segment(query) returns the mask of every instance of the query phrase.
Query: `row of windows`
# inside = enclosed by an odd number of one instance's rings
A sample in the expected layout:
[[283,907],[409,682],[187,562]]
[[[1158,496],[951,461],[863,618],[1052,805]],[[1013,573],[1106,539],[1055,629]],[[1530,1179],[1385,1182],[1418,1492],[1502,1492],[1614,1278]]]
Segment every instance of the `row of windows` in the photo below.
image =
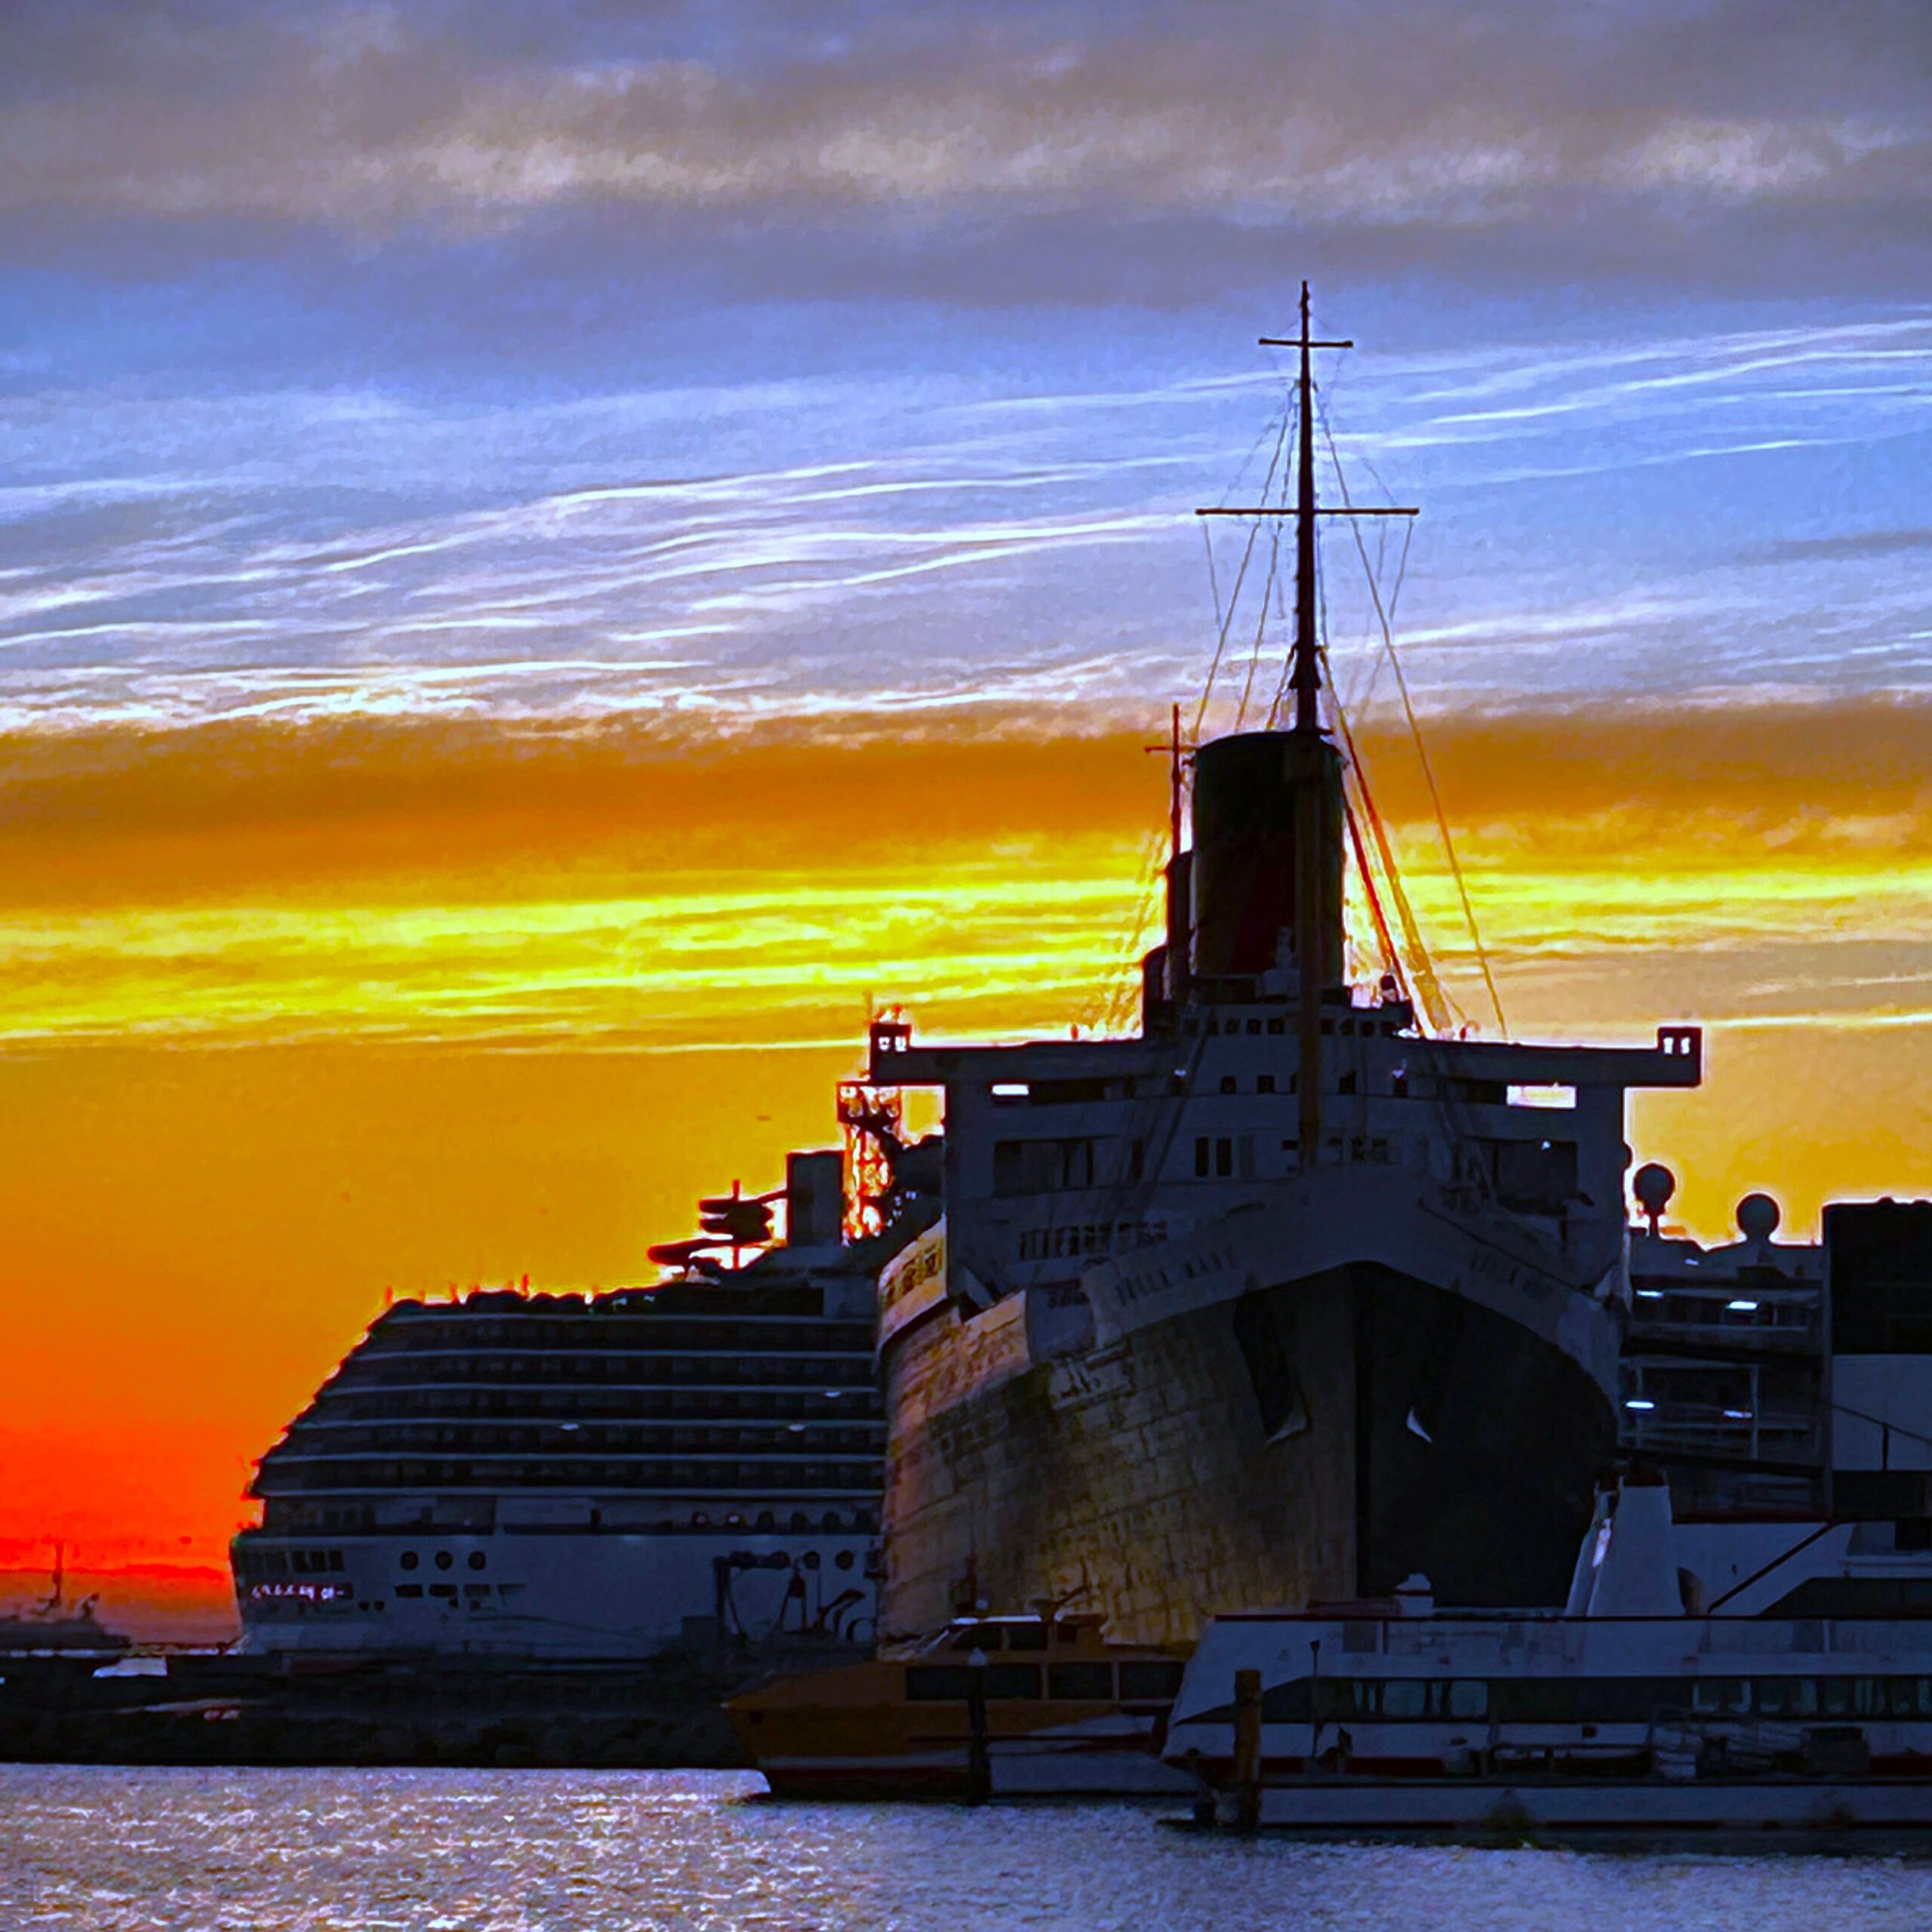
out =
[[789,1420],[831,1415],[867,1420],[879,1414],[882,1406],[878,1390],[870,1384],[770,1391],[721,1389],[531,1391],[454,1388],[401,1391],[385,1395],[327,1393],[316,1405],[318,1420],[384,1421],[403,1416],[484,1417],[537,1421],[549,1417],[626,1421],[697,1416]]
[[1127,1251],[1150,1245],[1164,1238],[1164,1228],[1138,1220],[1072,1224],[1023,1230],[1019,1238],[1018,1254],[1020,1260],[1033,1260]]
[[[1197,1179],[1254,1178],[1256,1174],[1255,1136],[1198,1136],[1194,1148],[1194,1174]],[[1355,1137],[1345,1141],[1342,1137],[1331,1137],[1325,1144],[1329,1158],[1340,1161],[1346,1149],[1347,1157],[1355,1163],[1386,1164],[1392,1158],[1390,1143],[1383,1137]],[[1281,1153],[1291,1161],[1299,1152],[1299,1141],[1291,1138],[1281,1140]]]
[[1847,1717],[1932,1717],[1932,1678],[1777,1676],[1761,1678],[1626,1678],[1585,1679],[1301,1679],[1270,1687],[1262,1698],[1262,1718],[1269,1723],[1373,1720],[1384,1721],[1495,1719],[1497,1722],[1645,1724],[1666,1711],[1794,1719]]
[[443,1447],[471,1453],[510,1449],[534,1449],[576,1454],[614,1452],[636,1454],[795,1452],[807,1447],[820,1454],[874,1452],[884,1426],[881,1421],[854,1425],[825,1422],[774,1423],[759,1429],[723,1423],[697,1431],[653,1423],[516,1427],[479,1423],[398,1423],[386,1427],[328,1426],[299,1422],[291,1431],[290,1444],[306,1455],[336,1454],[370,1450],[405,1453]]
[[[1257,1095],[1272,1095],[1280,1092],[1292,1096],[1298,1092],[1298,1077],[1293,1072],[1286,1075],[1285,1084],[1278,1088],[1276,1075],[1264,1072],[1256,1075],[1252,1091]],[[1358,1091],[1358,1075],[1352,1071],[1344,1071],[1338,1075],[1335,1091],[1341,1096],[1354,1096]],[[1218,1091],[1225,1095],[1235,1095],[1242,1091],[1238,1076],[1230,1074],[1220,1077]],[[1390,1091],[1397,1097],[1404,1097],[1407,1089],[1405,1076],[1398,1072],[1394,1078]]]
[[724,1321],[663,1315],[617,1327],[607,1321],[479,1318],[472,1315],[416,1315],[402,1323],[392,1320],[378,1324],[365,1346],[371,1353],[419,1352],[436,1346],[506,1346],[519,1349],[594,1350],[601,1354],[615,1348],[737,1352],[752,1346],[761,1352],[833,1351],[852,1347],[863,1325],[846,1318],[809,1321],[737,1319]]
[[341,1549],[257,1549],[245,1544],[237,1549],[235,1567],[242,1578],[318,1574],[340,1572],[345,1569],[345,1554]]
[[[435,1568],[446,1571],[454,1567],[454,1553],[446,1547],[434,1552],[433,1559]],[[414,1549],[405,1549],[398,1557],[399,1567],[405,1571],[414,1571],[420,1566],[420,1553]],[[467,1552],[467,1566],[473,1571],[480,1571],[487,1567],[487,1556],[482,1550],[476,1549]]]
[[869,1334],[864,1346],[804,1356],[565,1355],[538,1357],[421,1352],[352,1353],[331,1382],[331,1388],[347,1389],[359,1385],[503,1383],[513,1391],[542,1383],[593,1384],[601,1381],[629,1384],[674,1383],[866,1385],[870,1380],[872,1351]]
[[[379,1524],[371,1506],[324,1506],[275,1499],[267,1504],[263,1528],[272,1534],[306,1532],[319,1524],[326,1529],[374,1532],[395,1527]],[[657,1534],[707,1531],[716,1526],[772,1534],[781,1527],[779,1513],[766,1509],[755,1512],[730,1510],[715,1520],[708,1511],[693,1511],[688,1518],[663,1518],[648,1524],[627,1521],[616,1527]],[[832,1534],[874,1534],[878,1526],[873,1511],[859,1509],[845,1512],[831,1509],[817,1517],[802,1510],[789,1511],[781,1526],[792,1534],[809,1534],[815,1528]],[[441,1520],[432,1526],[426,1517],[407,1527],[418,1534],[433,1528],[488,1534],[494,1530],[495,1498],[485,1498],[470,1504],[460,1524]],[[288,1574],[285,1552],[260,1549],[244,1542],[237,1553],[237,1566],[247,1574]],[[603,1527],[601,1509],[589,1506],[587,1528]],[[328,1567],[341,1568],[340,1552],[335,1552]],[[414,1567],[405,1555],[403,1567]]]
[[755,1463],[729,1463],[709,1458],[694,1461],[513,1461],[497,1457],[483,1461],[392,1460],[345,1457],[292,1458],[275,1451],[264,1460],[257,1485],[258,1493],[297,1488],[323,1490],[421,1485],[453,1488],[585,1487],[688,1491],[778,1488],[840,1491],[877,1490],[881,1477],[879,1458],[856,1463],[790,1462],[774,1456]]
[[1037,1664],[1001,1662],[983,1664],[912,1664],[906,1668],[906,1697],[912,1702],[968,1701],[975,1694],[977,1678],[982,1695],[992,1700],[1041,1700],[1042,1695],[1052,1700],[1107,1702],[1115,1699],[1117,1671],[1118,1700],[1171,1702],[1179,1690],[1186,1667],[1181,1663],[1147,1660],[1119,1663],[1084,1661],[1051,1663],[1044,1667]]
[[[1138,1138],[1124,1144],[1124,1158],[1107,1153],[1112,1143],[1084,1138],[1000,1141],[995,1145],[994,1193],[1005,1197],[1109,1186],[1143,1177],[1145,1143]],[[1193,1171],[1196,1178],[1252,1178],[1256,1172],[1254,1135],[1201,1135],[1195,1140]],[[1327,1150],[1337,1159],[1346,1151],[1355,1161],[1389,1162],[1391,1146],[1385,1137],[1331,1137]],[[1543,1143],[1543,1166],[1531,1161],[1533,1174],[1513,1155],[1505,1157],[1511,1183],[1518,1194],[1534,1195],[1547,1183],[1547,1143]],[[1285,1156],[1297,1152],[1298,1141],[1287,1138],[1280,1143]],[[1353,1076],[1343,1075],[1341,1091],[1353,1091]],[[1272,1091],[1272,1078],[1264,1075],[1259,1091]],[[1223,1091],[1234,1091],[1232,1075],[1223,1081]],[[1574,1145],[1569,1149],[1574,1173]]]
[[1093,1188],[1137,1180],[1142,1175],[1145,1143],[1138,1137],[1126,1143],[1076,1137],[998,1141],[994,1146],[993,1184],[995,1195],[1009,1196]]
[[[1199,1030],[1210,1035],[1283,1035],[1287,1031],[1284,1017],[1210,1014],[1197,1027],[1190,1024],[1187,1031]],[[1327,1017],[1320,1021],[1320,1030],[1324,1037],[1333,1037],[1338,1031],[1343,1037],[1394,1037],[1399,1029],[1397,1020],[1364,1014],[1338,1020]]]

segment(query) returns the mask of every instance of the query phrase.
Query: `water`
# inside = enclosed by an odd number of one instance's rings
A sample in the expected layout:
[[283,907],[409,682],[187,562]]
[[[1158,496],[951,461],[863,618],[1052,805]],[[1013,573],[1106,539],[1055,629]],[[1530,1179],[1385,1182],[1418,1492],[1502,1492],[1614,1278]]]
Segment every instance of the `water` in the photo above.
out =
[[1386,1927],[1405,1932],[1674,1932],[1694,1927],[1764,1932],[1924,1932],[1932,1923],[1932,1863],[1897,1857],[1737,1857],[1333,1847],[1197,1837],[1161,1829],[1153,1812],[1121,1804],[1036,1807],[834,1807],[771,1802],[755,1776],[725,1774],[143,1770],[0,1767],[0,1927],[110,1932],[1367,1932]]

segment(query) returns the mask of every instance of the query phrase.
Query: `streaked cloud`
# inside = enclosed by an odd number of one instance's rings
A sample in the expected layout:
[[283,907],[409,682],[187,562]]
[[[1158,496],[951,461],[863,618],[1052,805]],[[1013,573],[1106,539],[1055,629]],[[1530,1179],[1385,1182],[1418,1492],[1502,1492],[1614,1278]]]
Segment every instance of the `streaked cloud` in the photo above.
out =
[[[227,1047],[352,1041],[565,1052],[838,1047],[869,995],[903,1000],[943,1030],[1008,1032],[1124,1023],[1155,915],[1163,776],[1137,732],[1069,737],[1053,713],[934,713],[924,735],[864,713],[716,739],[700,728],[620,723],[592,731],[399,721],[328,733],[246,722],[191,732],[16,738],[0,762],[0,1038],[17,1048],[137,1040]],[[1932,977],[1932,788],[1922,768],[1925,707],[1869,702],[1687,714],[1634,707],[1446,721],[1431,734],[1433,760],[1489,946],[1521,1025],[1639,1033],[1660,1018],[1872,1023],[1920,1010]],[[1476,977],[1412,750],[1385,724],[1363,737],[1364,764],[1401,851],[1423,931],[1472,1014]]]
[[[1280,382],[1266,364],[1231,345],[1221,367],[1131,369],[1114,389],[1044,389],[932,372],[494,401],[297,389],[200,398],[35,389],[0,401],[17,454],[15,481],[0,491],[0,724],[8,728],[415,713],[577,718],[696,708],[722,718],[1052,700],[1105,706],[1198,688],[1215,635],[1214,589],[1192,506],[1259,484]],[[1417,683],[1435,703],[1577,698],[1591,690],[1900,689],[1922,679],[1932,603],[1894,528],[1901,510],[1932,507],[1932,318],[1908,316],[1618,343],[1532,343],[1358,356],[1331,382],[1338,449],[1359,493],[1387,482],[1424,505],[1398,616]],[[1346,690],[1368,689],[1380,638],[1348,537],[1327,539],[1331,641]],[[1232,583],[1244,535],[1222,526],[1219,583]],[[1807,481],[1826,462],[1838,488],[1822,496]]]

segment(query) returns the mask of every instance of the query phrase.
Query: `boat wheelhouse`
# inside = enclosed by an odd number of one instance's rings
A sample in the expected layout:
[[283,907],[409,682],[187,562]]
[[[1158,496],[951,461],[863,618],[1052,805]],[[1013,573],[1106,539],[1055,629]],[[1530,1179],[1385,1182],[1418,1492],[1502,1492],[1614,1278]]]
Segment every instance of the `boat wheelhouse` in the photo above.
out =
[[1184,1659],[1170,1648],[1107,1642],[1099,1617],[1050,1611],[1032,1616],[963,1616],[915,1646],[862,1663],[777,1680],[735,1697],[728,1705],[741,1743],[779,1797],[961,1798],[1178,1794],[1192,1789],[1188,1776],[1163,1764],[1159,1755],[1168,1712],[1184,1676]]

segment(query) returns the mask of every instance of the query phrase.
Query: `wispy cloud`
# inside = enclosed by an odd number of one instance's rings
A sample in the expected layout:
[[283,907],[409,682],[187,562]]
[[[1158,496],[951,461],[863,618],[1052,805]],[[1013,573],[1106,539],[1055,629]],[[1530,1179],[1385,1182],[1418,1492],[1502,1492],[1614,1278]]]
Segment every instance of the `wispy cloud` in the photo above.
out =
[[1774,564],[1818,561],[1832,561],[1888,558],[1932,550],[1932,526],[1906,529],[1885,528],[1814,537],[1795,537],[1777,540],[1746,553],[1746,561]]
[[[589,718],[632,711],[798,715],[971,703],[1115,703],[1197,689],[1243,537],[1223,531],[1217,577],[1202,560],[1195,503],[1258,485],[1281,400],[1278,377],[1233,351],[1221,369],[1181,367],[1153,383],[1131,368],[1115,390],[913,374],[470,401],[298,389],[217,398],[46,389],[0,401],[18,460],[0,499],[0,721],[10,728],[413,712]],[[1932,605],[1902,543],[1869,532],[1860,483],[1932,436],[1932,322],[1912,317],[1587,346],[1537,343],[1358,357],[1327,389],[1351,488],[1371,496],[1386,481],[1424,504],[1398,615],[1420,686],[1433,703],[1552,699],[1601,688],[1700,691],[1792,684],[1841,692],[1909,685],[1922,674]],[[1374,691],[1378,634],[1345,535],[1326,540],[1331,638],[1346,691]],[[1774,466],[1827,447],[1847,487],[1842,504],[1798,493],[1753,497]],[[1894,517],[1924,495],[1922,472],[1888,482]]]

